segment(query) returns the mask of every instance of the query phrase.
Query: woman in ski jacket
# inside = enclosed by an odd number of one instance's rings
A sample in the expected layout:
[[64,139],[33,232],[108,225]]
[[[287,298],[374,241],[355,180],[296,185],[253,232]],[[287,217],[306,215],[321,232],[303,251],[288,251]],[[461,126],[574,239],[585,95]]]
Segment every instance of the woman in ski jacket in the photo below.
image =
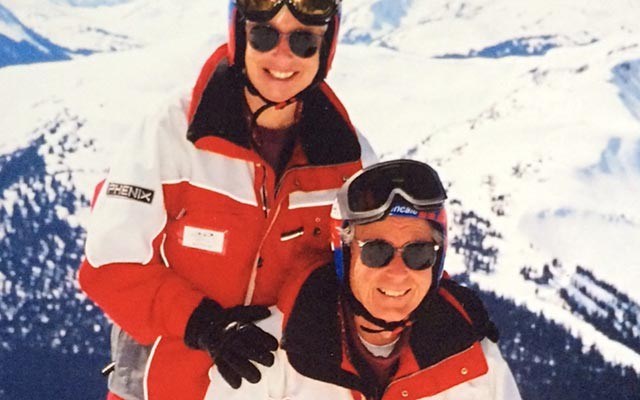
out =
[[436,172],[426,164],[400,159],[375,165],[352,177],[340,191],[335,209],[334,263],[318,269],[304,272],[283,290],[278,306],[284,314],[277,313],[257,324],[278,337],[283,333],[282,348],[277,352],[275,364],[267,370],[259,383],[233,390],[220,379],[217,366],[210,370],[211,381],[206,400],[280,399],[331,400],[402,400],[406,399],[461,400],[519,400],[520,396],[512,375],[497,346],[498,333],[481,301],[473,291],[457,284],[443,273],[447,241],[447,220],[443,204],[446,194]]
[[252,362],[271,366],[278,341],[253,324],[269,315],[267,306],[275,304],[286,277],[297,273],[305,265],[323,265],[331,259],[329,217],[331,203],[341,183],[374,157],[367,143],[357,134],[344,108],[324,81],[334,55],[340,16],[340,0],[232,0],[230,4],[230,40],[210,57],[197,80],[187,112],[176,105],[147,120],[117,158],[103,184],[96,191],[86,245],[86,255],[79,272],[79,285],[119,328],[112,333],[115,368],[110,378],[110,399],[203,399],[209,381],[206,373],[214,361],[228,384],[238,388],[244,380],[255,383],[261,375]]

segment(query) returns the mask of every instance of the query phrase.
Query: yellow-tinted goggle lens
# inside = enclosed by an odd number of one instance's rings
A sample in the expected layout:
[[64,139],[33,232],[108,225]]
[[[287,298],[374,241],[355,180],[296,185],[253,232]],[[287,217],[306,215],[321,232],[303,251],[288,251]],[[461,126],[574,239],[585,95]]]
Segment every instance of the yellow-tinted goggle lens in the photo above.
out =
[[237,2],[240,7],[244,10],[251,12],[266,12],[270,11],[280,4],[284,0],[238,0]]
[[328,23],[338,10],[340,1],[338,0],[236,0],[238,6],[245,17],[250,20],[258,22],[265,22],[273,18],[280,9],[286,4],[295,17],[304,24],[317,25],[323,25]]
[[324,16],[330,14],[335,10],[336,6],[336,2],[331,0],[292,0],[290,1],[293,6],[299,13],[311,16]]

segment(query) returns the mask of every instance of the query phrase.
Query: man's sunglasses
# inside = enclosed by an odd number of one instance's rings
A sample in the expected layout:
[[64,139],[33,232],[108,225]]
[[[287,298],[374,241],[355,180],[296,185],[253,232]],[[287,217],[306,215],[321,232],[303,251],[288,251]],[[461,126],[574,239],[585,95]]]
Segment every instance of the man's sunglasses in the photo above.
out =
[[308,58],[314,56],[320,47],[323,39],[322,35],[317,34],[304,30],[298,30],[288,33],[282,33],[270,25],[262,24],[258,24],[249,28],[248,41],[252,48],[260,52],[267,52],[275,48],[278,44],[281,36],[288,40],[289,47],[296,56],[303,58]]
[[249,20],[257,22],[266,22],[272,19],[286,3],[293,16],[305,25],[327,25],[338,11],[341,0],[235,0],[241,13]]
[[381,239],[366,241],[358,241],[358,245],[361,249],[360,254],[360,258],[363,264],[372,268],[380,268],[388,265],[394,257],[396,252],[400,252],[403,261],[406,266],[413,270],[424,270],[430,268],[435,265],[440,247],[437,243],[424,241],[409,242],[399,248],[394,247],[391,243]]

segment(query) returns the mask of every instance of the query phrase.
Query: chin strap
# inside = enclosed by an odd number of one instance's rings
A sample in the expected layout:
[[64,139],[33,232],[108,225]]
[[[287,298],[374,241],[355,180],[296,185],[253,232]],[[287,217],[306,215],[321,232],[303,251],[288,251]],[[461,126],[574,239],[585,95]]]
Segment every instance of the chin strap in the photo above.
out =
[[315,81],[310,85],[294,96],[282,102],[275,102],[265,97],[254,85],[247,76],[245,71],[242,75],[244,83],[250,94],[259,97],[265,104],[263,105],[251,115],[250,131],[253,131],[257,125],[257,121],[261,114],[268,109],[273,107],[277,110],[280,110],[291,104],[302,100],[305,94],[309,92],[318,86],[320,82]]
[[362,317],[369,322],[381,328],[379,329],[373,329],[363,326],[360,327],[366,332],[370,333],[393,332],[402,330],[413,323],[413,313],[406,319],[398,321],[386,321],[372,315],[364,306],[361,302],[356,299],[351,290],[344,290],[344,296],[347,301],[346,303],[350,311],[354,314]]

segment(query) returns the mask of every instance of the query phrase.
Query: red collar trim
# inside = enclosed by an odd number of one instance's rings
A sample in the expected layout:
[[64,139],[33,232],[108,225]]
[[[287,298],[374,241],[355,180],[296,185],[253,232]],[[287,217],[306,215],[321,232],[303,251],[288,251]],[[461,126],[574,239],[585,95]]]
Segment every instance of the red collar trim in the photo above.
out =
[[417,372],[411,375],[392,381],[385,394],[384,399],[405,398],[420,398],[433,396],[460,384],[484,375],[488,372],[488,365],[481,346],[478,341],[468,349],[444,360],[426,369]]
[[261,161],[261,159],[254,151],[235,144],[225,139],[214,136],[206,136],[197,140],[195,143],[196,148],[222,154],[229,157],[235,158],[257,163]]
[[464,317],[467,322],[471,325],[473,324],[472,320],[460,302],[448,291],[441,287],[438,290],[439,295],[445,299],[448,302]]
[[393,379],[394,380],[407,376],[420,370],[419,365],[412,351],[411,352],[411,347],[407,344],[403,350],[400,355],[398,369]]
[[202,98],[203,93],[207,86],[214,72],[220,63],[227,55],[229,51],[228,46],[225,44],[217,48],[215,52],[207,59],[202,69],[192,92],[190,105],[187,116],[189,124],[192,122],[198,107]]

